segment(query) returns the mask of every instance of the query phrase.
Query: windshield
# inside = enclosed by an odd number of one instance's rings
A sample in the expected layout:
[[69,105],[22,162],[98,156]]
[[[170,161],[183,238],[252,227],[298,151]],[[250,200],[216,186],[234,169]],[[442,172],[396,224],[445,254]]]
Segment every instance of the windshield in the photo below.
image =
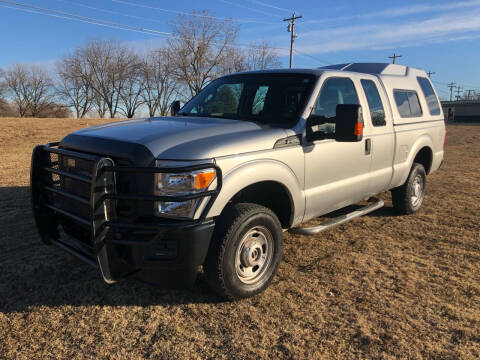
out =
[[252,74],[232,75],[215,80],[184,106],[178,115],[209,117],[217,117],[230,119],[254,121],[265,124],[286,125],[292,125],[297,122],[303,110],[310,95],[316,79],[316,75],[308,74],[284,73],[258,73]]

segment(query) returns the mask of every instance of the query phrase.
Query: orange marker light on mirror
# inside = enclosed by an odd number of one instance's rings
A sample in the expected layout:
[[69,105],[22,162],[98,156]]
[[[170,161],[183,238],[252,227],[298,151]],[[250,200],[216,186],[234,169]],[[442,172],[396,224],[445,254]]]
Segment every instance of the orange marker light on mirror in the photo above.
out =
[[355,126],[354,131],[354,135],[358,136],[363,134],[363,125],[360,121],[359,123],[356,123]]

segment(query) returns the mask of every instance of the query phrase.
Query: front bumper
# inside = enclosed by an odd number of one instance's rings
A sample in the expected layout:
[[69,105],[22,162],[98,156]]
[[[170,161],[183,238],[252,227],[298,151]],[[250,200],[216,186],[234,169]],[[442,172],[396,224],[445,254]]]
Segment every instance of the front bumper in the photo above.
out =
[[[169,168],[118,166],[110,158],[59,148],[57,143],[35,147],[32,155],[31,178],[32,206],[36,224],[43,242],[56,245],[90,264],[98,267],[105,282],[112,283],[133,275],[146,281],[173,286],[192,282],[195,278],[198,266],[204,262],[215,226],[214,221],[205,219],[207,213],[221,188],[221,170],[213,164],[199,165],[177,168]],[[217,172],[217,185],[215,189],[203,193],[178,197],[170,196],[156,196],[144,190],[153,188],[153,174],[160,172],[183,172],[213,167]],[[153,216],[154,201],[184,201],[203,196],[208,199],[200,217],[194,221],[162,220]]]

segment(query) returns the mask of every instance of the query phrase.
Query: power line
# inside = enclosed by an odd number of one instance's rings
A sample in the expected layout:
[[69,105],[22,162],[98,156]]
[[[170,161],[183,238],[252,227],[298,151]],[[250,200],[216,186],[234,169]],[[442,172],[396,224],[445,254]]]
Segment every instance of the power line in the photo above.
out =
[[[154,36],[159,36],[177,39],[181,39],[182,38],[174,35],[174,34],[147,28],[133,26],[115,22],[107,21],[96,18],[84,16],[69,12],[67,12],[49,8],[35,6],[14,1],[4,0],[0,0],[0,6],[5,8],[47,16],[82,22],[95,25],[128,31],[146,34]],[[246,48],[255,49],[259,46],[252,44],[237,43],[233,44],[227,44],[215,42],[210,42],[214,45],[236,48]],[[276,47],[268,46],[269,49],[283,51],[288,51],[287,48]],[[18,7],[9,6],[4,4],[14,5]]]
[[434,82],[438,84],[444,85],[448,86],[450,84],[442,82],[435,80]]
[[224,3],[229,4],[246,9],[252,11],[265,15],[266,15],[272,18],[274,17],[276,18],[278,17],[271,14],[273,13],[269,13],[269,12],[257,9],[247,6],[231,1],[225,0],[219,0],[219,1]]
[[129,14],[126,14],[122,12],[116,11],[100,8],[70,0],[55,0],[59,2],[71,4],[76,6],[85,8],[110,14],[114,15],[118,15],[138,20],[155,22],[158,23],[165,24],[165,21],[159,20],[158,19],[146,18],[142,16],[138,16]]
[[291,10],[283,8],[269,4],[266,3],[258,0],[247,0],[248,2],[257,4],[265,7],[272,8],[278,10],[287,12],[291,12]]
[[327,60],[322,60],[318,58],[307,53],[305,53],[296,49],[292,50],[299,55],[302,56],[310,58],[314,60],[315,60],[321,64],[325,65],[329,65],[333,64],[333,62],[325,61]]
[[1,3],[17,6],[16,7],[0,4],[2,7],[30,13],[38,14],[70,20],[78,21],[86,23],[98,25],[100,26],[146,34],[162,36],[173,36],[173,34],[145,28],[132,26],[104,20],[79,15],[63,11],[47,8],[11,1],[5,0],[0,0]]
[[191,16],[226,21],[231,21],[243,23],[250,23],[273,24],[278,24],[271,22],[266,22],[262,20],[254,19],[238,19],[222,17],[218,17],[210,15],[207,15],[199,13],[191,13],[180,11],[163,8],[142,4],[132,2],[123,0],[111,0],[112,2],[130,6],[147,9],[170,13],[181,15]]
[[[44,7],[40,7],[14,1],[4,0],[0,0],[0,7],[8,8],[14,10],[41,15],[64,19],[66,20],[75,21],[116,29],[156,36],[178,39],[180,38],[171,33],[147,28],[133,26],[115,22],[103,20],[96,18],[84,16],[73,13]],[[237,48],[245,48],[254,49],[258,47],[256,45],[240,43],[232,44],[227,44],[212,42],[213,45]],[[309,54],[295,49],[294,51],[301,56],[307,57],[323,64],[331,64],[331,62],[327,62]],[[290,49],[279,47],[275,47],[269,46],[270,50],[287,51]],[[73,1],[67,0],[62,1],[67,1],[73,3]]]
[[476,86],[469,84],[464,84],[464,86],[467,86],[473,88],[480,88],[480,86]]

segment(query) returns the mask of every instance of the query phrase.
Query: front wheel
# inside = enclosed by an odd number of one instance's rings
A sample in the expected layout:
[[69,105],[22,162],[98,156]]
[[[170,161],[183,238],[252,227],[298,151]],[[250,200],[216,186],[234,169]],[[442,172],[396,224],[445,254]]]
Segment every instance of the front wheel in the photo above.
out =
[[401,214],[411,214],[417,212],[420,208],[424,199],[426,188],[426,173],[423,165],[418,163],[414,163],[411,170],[408,178],[404,185],[401,186],[392,190],[392,201],[394,209]]
[[211,288],[220,295],[230,300],[235,300],[252,296],[261,292],[269,285],[275,274],[281,259],[283,245],[282,228],[277,216],[268,208],[256,204],[246,203],[241,203],[230,206],[218,220],[211,246],[204,267],[206,278]]

